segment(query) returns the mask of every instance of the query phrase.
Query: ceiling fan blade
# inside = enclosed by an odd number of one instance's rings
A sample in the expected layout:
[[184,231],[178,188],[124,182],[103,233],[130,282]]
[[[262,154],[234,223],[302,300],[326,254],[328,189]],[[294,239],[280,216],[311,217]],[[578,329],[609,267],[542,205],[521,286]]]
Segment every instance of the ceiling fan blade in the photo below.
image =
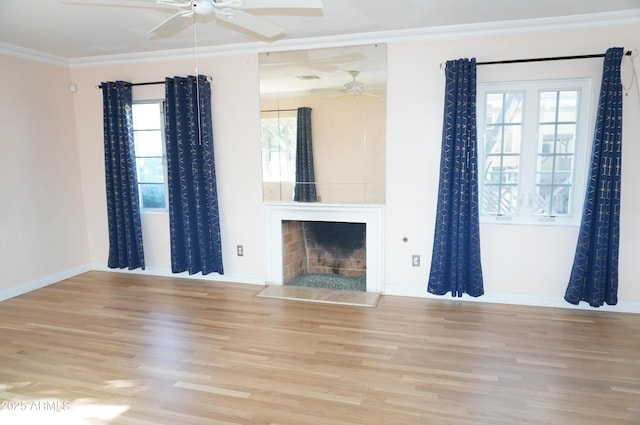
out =
[[165,33],[171,33],[180,29],[192,21],[189,18],[195,13],[191,10],[186,11],[182,11],[175,14],[161,23],[150,31],[149,30],[149,34],[153,36]]
[[216,12],[216,17],[223,21],[242,28],[267,38],[272,38],[285,33],[285,29],[282,27],[267,20],[243,11],[229,8],[230,9],[224,9]]
[[153,4],[161,6],[166,6],[184,8],[191,8],[192,2],[191,0],[123,0],[126,2],[133,2]]
[[322,9],[323,5],[322,0],[241,0],[241,5],[237,8],[244,9],[267,9],[276,8],[299,9]]
[[158,4],[162,5],[166,5],[180,7],[191,7],[191,1],[187,0],[183,1],[175,0],[151,0]]
[[343,90],[332,88],[314,88],[310,90],[310,93],[320,95],[341,94],[343,93]]
[[186,2],[186,6],[179,2],[160,0],[63,0],[62,4],[70,5],[89,6],[115,7],[126,8],[150,8],[157,9],[163,6],[181,7],[190,6],[190,2]]
[[124,0],[122,1],[129,2],[150,3],[165,5],[178,6],[190,6],[191,2],[188,0],[182,0],[184,1],[176,0]]

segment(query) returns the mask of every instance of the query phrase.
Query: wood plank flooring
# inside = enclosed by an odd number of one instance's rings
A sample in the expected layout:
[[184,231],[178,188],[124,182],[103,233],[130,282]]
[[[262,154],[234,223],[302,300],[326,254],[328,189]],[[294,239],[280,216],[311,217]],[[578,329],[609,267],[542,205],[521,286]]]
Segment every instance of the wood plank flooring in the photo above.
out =
[[375,309],[255,297],[262,287],[104,272],[91,272],[0,303],[0,424],[180,425],[205,424],[307,425],[516,424],[600,425],[640,424],[640,315],[515,306],[383,296]]

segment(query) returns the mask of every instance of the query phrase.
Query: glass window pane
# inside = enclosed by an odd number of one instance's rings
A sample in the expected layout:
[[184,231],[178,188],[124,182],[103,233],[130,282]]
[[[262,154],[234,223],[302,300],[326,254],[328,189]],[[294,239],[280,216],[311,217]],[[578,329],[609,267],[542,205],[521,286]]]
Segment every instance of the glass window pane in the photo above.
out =
[[503,121],[503,93],[488,93],[486,101],[486,124],[489,125],[489,124],[502,123]]
[[520,153],[520,148],[522,136],[522,129],[520,125],[510,125],[504,127],[504,138],[503,153]]
[[540,172],[536,173],[536,184],[541,185],[548,185],[552,183],[553,174],[550,170],[549,172]]
[[517,186],[511,185],[485,185],[482,193],[481,206],[481,214],[502,215],[512,215],[516,213],[517,197]]
[[489,155],[485,158],[484,165],[484,183],[497,183],[501,182],[502,171],[501,160],[501,155]]
[[482,214],[490,214],[494,215],[498,214],[499,198],[500,185],[485,185],[483,189],[482,194],[480,209]]
[[136,156],[163,156],[163,143],[161,130],[150,130],[148,131],[135,131],[134,136],[135,152]]
[[577,118],[577,113],[578,91],[555,91],[541,92],[540,97],[540,116],[539,121],[547,123],[550,122],[576,122]]
[[165,196],[164,185],[160,184],[140,184],[139,187],[141,203],[141,208],[146,209],[157,209],[159,208],[164,209],[166,204],[165,203]]
[[518,188],[514,185],[484,185],[482,194],[481,214],[506,215],[512,215],[516,214],[517,208],[517,198]]
[[575,153],[576,124],[561,124],[557,126],[556,145],[555,153]]
[[161,118],[160,103],[139,103],[133,105],[132,114],[133,112],[133,126],[135,130],[161,129]]
[[504,156],[502,159],[502,183],[517,183],[519,175],[520,156]]
[[569,202],[570,186],[544,186],[537,186],[535,196],[535,208],[534,213],[538,215],[566,215],[569,211]]
[[498,208],[498,214],[512,215],[516,213],[517,197],[518,190],[517,186],[513,185],[509,185],[501,187],[500,196]]
[[569,173],[573,170],[573,166],[574,156],[572,155],[557,155],[555,162],[555,167],[556,173],[569,172]]
[[504,104],[504,122],[513,124],[522,122],[522,111],[523,97],[524,97],[522,93],[505,93]]
[[539,126],[539,134],[538,153],[545,154],[551,154],[555,152],[556,130],[556,124],[545,124]]
[[552,183],[557,186],[562,185],[570,185],[571,183],[571,172],[560,172],[556,171],[553,175],[553,181]]
[[570,193],[571,189],[570,186],[562,186],[560,187],[555,187],[553,193],[551,208],[552,215],[565,215],[569,213],[569,207]]
[[570,184],[573,168],[573,157],[569,156],[539,156],[537,161],[536,184]]
[[538,174],[545,174],[543,173],[551,174],[554,169],[554,155],[538,155],[537,162],[536,170]]
[[559,107],[558,120],[561,122],[576,122],[577,118],[577,113],[578,91],[563,91],[559,92]]
[[481,214],[504,215],[512,215],[516,213],[518,187],[515,185],[490,184],[483,187],[481,203]]
[[573,161],[573,156],[557,156],[554,161],[555,167],[553,178],[553,185],[571,185],[572,181]]
[[502,146],[501,146],[503,126],[497,125],[489,126],[485,127],[484,142],[484,152],[487,154],[500,153]]
[[487,94],[486,107],[486,124],[498,124],[505,123],[518,124],[522,122],[522,107],[524,95],[518,92],[508,92],[504,93],[493,93]]
[[546,122],[544,123],[552,122],[556,122],[557,117],[556,115],[558,92],[554,91],[547,92],[541,92],[540,95],[539,122]]
[[534,214],[539,215],[550,215],[550,200],[551,186],[536,186],[536,192],[534,198]]
[[483,175],[483,184],[481,212],[485,214],[502,215],[511,215],[516,213],[517,208],[517,197],[520,168],[520,156],[522,141],[522,113],[524,93],[520,92],[504,92],[487,94],[486,105],[486,119],[488,123],[485,127],[483,144],[484,148]]
[[136,158],[138,183],[164,183],[164,172],[162,158]]
[[141,209],[166,209],[165,163],[162,111],[162,101],[133,104],[134,143],[136,159],[136,168],[140,205]]

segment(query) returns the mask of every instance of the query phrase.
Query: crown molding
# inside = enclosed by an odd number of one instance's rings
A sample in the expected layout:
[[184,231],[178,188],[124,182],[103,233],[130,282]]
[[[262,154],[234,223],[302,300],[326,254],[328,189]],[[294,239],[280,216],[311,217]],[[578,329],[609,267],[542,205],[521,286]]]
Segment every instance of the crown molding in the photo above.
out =
[[[309,38],[283,39],[272,43],[258,42],[198,47],[198,56],[205,57],[237,55],[289,50],[394,42],[438,40],[533,32],[567,29],[590,28],[615,25],[636,24],[640,23],[640,8],[612,12],[555,17],[492,22],[384,31]],[[61,66],[77,68],[129,63],[151,62],[161,60],[177,60],[193,58],[195,49],[191,48],[111,55],[71,58],[66,58],[30,49],[20,47],[0,42],[0,54]]]
[[522,33],[541,32],[555,30],[589,28],[617,25],[640,24],[640,8],[612,12],[528,19],[518,20],[485,22],[470,24],[421,28],[403,31],[390,31],[386,33],[388,39],[399,40],[417,40],[454,39],[483,36],[490,36],[500,34],[504,35]]
[[51,65],[67,67],[71,66],[71,60],[63,57],[51,54],[6,43],[0,42],[0,55],[4,55],[37,62],[45,63]]

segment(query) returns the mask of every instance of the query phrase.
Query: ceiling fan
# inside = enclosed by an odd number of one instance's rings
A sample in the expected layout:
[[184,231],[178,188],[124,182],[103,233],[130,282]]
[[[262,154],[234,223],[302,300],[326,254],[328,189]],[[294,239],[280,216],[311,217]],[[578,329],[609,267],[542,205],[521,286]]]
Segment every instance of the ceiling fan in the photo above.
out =
[[161,23],[149,32],[152,36],[170,33],[174,32],[189,24],[196,15],[212,15],[220,20],[267,38],[272,38],[285,33],[284,28],[266,19],[254,15],[244,10],[261,9],[323,9],[322,0],[181,0],[154,0],[155,5],[182,9]]
[[351,81],[343,85],[343,90],[345,94],[363,94],[366,85],[362,82],[357,80],[357,77],[361,72],[356,70],[351,70],[347,72],[352,76],[352,81]]
[[347,71],[352,78],[352,80],[344,84],[341,89],[313,89],[311,93],[316,94],[326,95],[330,97],[336,97],[348,95],[365,95],[375,97],[374,91],[366,87],[362,81],[356,80],[361,71],[355,70]]

